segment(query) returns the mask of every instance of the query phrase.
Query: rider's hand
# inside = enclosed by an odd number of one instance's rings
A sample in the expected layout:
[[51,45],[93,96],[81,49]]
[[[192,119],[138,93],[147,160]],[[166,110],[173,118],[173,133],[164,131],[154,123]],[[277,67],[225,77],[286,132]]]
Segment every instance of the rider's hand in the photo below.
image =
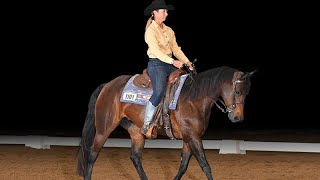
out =
[[182,68],[183,64],[181,61],[177,60],[173,60],[173,63],[172,64],[177,68]]
[[190,60],[187,64],[188,68],[192,71],[194,70],[193,63],[191,63]]

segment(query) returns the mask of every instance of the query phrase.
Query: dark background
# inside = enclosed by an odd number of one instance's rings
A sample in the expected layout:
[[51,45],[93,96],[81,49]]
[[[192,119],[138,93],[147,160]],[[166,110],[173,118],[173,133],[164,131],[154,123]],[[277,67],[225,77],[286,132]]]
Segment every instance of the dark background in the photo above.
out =
[[[4,87],[5,111],[0,130],[2,134],[30,134],[79,135],[82,129],[90,96],[96,87],[102,83],[107,82],[120,75],[140,73],[146,67],[148,59],[146,53],[147,47],[144,41],[144,30],[147,19],[143,14],[143,10],[151,1],[128,1],[110,2],[106,4],[57,4],[37,9],[15,19],[11,34],[12,40],[9,45],[17,48],[7,62],[11,72],[4,74]],[[250,93],[246,100],[245,121],[240,124],[233,124],[215,107],[209,128],[222,130],[227,129],[262,130],[289,129],[296,131],[316,130],[320,129],[320,122],[316,114],[317,108],[315,95],[317,80],[313,43],[314,25],[302,7],[291,8],[290,4],[285,5],[277,4],[247,4],[243,2],[235,4],[221,4],[204,1],[168,1],[167,4],[172,4],[176,7],[176,11],[170,11],[165,23],[175,30],[178,43],[190,60],[197,59],[196,67],[199,72],[212,68],[222,66],[230,66],[245,71],[259,70],[251,79],[252,85]]]

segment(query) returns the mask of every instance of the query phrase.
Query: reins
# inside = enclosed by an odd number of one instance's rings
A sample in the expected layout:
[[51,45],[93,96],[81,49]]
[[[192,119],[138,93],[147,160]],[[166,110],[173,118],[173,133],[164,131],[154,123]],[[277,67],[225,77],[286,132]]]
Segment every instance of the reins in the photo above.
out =
[[196,58],[192,63],[193,70],[190,70],[188,66],[185,64],[184,63],[182,68],[188,75],[189,73],[189,76],[191,80],[192,81],[187,82],[186,80],[185,84],[189,84],[193,82],[194,80],[193,76],[197,74],[196,68],[194,64],[197,60]]
[[227,109],[224,102],[222,102],[224,101],[219,98],[218,100],[221,102],[224,107],[223,109],[215,100],[214,102],[219,109],[224,113],[225,113],[229,112],[224,109]]

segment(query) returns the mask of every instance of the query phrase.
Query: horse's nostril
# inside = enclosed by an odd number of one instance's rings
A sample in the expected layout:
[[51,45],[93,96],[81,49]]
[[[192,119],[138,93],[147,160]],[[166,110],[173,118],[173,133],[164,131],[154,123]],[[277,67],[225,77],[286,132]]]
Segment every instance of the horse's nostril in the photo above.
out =
[[234,119],[234,122],[240,122],[240,119],[237,115]]

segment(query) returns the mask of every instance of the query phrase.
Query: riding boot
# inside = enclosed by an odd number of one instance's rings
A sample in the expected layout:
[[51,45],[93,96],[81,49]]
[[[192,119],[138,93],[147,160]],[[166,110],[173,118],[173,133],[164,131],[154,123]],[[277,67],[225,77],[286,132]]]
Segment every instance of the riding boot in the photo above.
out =
[[149,100],[146,106],[145,114],[144,119],[144,124],[142,128],[141,129],[141,133],[146,134],[153,120],[155,114],[157,110],[158,106],[155,107]]

